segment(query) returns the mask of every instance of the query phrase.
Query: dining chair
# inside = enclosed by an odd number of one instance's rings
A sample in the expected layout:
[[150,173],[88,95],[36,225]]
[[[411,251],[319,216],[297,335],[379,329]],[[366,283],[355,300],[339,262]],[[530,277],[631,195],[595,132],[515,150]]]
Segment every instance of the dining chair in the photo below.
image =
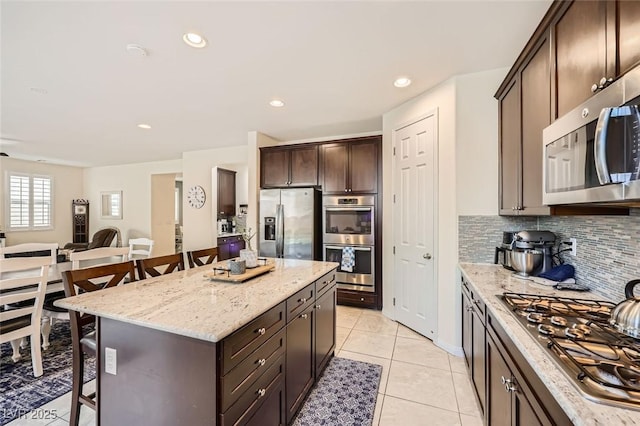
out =
[[[129,256],[129,247],[102,247],[84,251],[72,252],[69,256],[72,266],[71,270],[76,270],[84,267],[95,266],[123,262],[127,261]],[[69,321],[69,314],[66,309],[55,306],[54,301],[65,297],[64,292],[56,292],[48,295],[45,300],[42,316],[42,324],[41,329],[43,340],[43,348],[46,349],[50,346],[49,340],[49,336],[51,328],[57,321]]]
[[195,250],[187,252],[188,263],[190,268],[193,268],[197,266],[203,266],[208,264],[212,264],[218,256],[218,247],[206,248],[208,249]]
[[133,239],[129,239],[129,259],[133,260],[141,258],[147,258],[151,257],[154,241],[150,239],[146,238],[137,238]]
[[57,252],[59,247],[58,243],[25,243],[4,247],[0,247],[0,258],[27,257],[47,257],[52,265],[57,262]]
[[179,253],[156,257],[145,259],[137,259],[136,264],[139,279],[144,279],[150,277],[154,277],[184,270],[184,257],[182,252]]
[[[0,259],[0,270],[2,274],[0,281],[0,343],[11,342],[12,350],[12,359],[15,363],[21,359],[19,342],[26,337],[30,338],[32,364],[34,376],[38,377],[43,374],[42,359],[40,343],[40,327],[43,304],[50,264],[48,257],[30,257],[28,258],[20,258]],[[18,304],[15,308],[7,307],[13,304]]]
[[[83,384],[85,360],[85,355],[96,356],[97,350],[97,339],[95,330],[87,332],[90,324],[95,324],[95,316],[81,313],[76,311],[69,311],[69,316],[71,328],[73,373],[72,380],[72,397],[70,419],[70,425],[78,426],[81,404],[96,410],[97,397],[96,392],[88,394],[83,394]],[[135,281],[135,270],[133,261],[102,265],[81,269],[66,271],[62,275],[66,297],[72,297],[80,293],[98,291],[119,285],[126,280]],[[96,370],[100,371],[99,365]]]

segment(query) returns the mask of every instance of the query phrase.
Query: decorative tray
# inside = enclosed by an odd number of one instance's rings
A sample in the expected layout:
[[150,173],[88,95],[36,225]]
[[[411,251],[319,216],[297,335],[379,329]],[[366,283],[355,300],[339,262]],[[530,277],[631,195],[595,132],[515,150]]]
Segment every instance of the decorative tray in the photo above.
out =
[[247,268],[244,274],[231,274],[229,269],[227,266],[227,261],[224,261],[213,264],[213,270],[205,273],[204,276],[212,280],[234,283],[240,283],[269,272],[275,268],[274,262],[266,259],[258,259],[264,263],[253,268]]

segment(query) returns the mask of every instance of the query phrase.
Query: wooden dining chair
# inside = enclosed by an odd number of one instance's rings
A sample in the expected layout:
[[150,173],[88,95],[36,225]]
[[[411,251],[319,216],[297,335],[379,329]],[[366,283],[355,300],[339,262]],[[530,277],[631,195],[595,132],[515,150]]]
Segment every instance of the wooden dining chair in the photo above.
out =
[[[95,249],[73,252],[69,256],[73,271],[88,266],[94,266],[124,262],[128,260],[129,252],[129,247],[101,247]],[[49,340],[50,330],[57,321],[69,321],[70,318],[67,309],[61,308],[55,306],[55,301],[65,297],[63,292],[48,294],[45,300],[43,309],[41,331],[43,339],[43,349],[47,349],[50,345]]]
[[[50,264],[48,257],[30,257],[28,258],[18,258],[0,259],[0,308],[0,343],[11,342],[12,350],[12,361],[17,362],[22,358],[19,351],[20,341],[26,337],[30,337],[31,354],[34,377],[40,377],[43,373],[41,350],[40,327],[42,311]],[[4,308],[12,305],[17,307]]]
[[[81,313],[76,311],[69,311],[71,329],[73,373],[72,380],[72,402],[70,417],[70,425],[78,426],[81,404],[95,410],[97,400],[96,393],[83,394],[83,386],[85,355],[96,356],[97,346],[96,330],[87,332],[88,325],[95,324],[95,316]],[[110,264],[75,270],[65,271],[62,275],[66,297],[71,297],[80,293],[97,291],[116,286],[122,283],[127,279],[135,282],[135,269],[133,261]],[[100,365],[95,369],[100,372]]]
[[197,266],[203,266],[208,264],[212,264],[216,259],[218,255],[218,247],[206,248],[208,249],[195,250],[187,252],[188,263],[190,268],[193,268]]
[[179,253],[145,259],[137,259],[136,264],[139,279],[143,279],[151,277],[155,277],[179,271],[183,271],[185,269],[183,252]]

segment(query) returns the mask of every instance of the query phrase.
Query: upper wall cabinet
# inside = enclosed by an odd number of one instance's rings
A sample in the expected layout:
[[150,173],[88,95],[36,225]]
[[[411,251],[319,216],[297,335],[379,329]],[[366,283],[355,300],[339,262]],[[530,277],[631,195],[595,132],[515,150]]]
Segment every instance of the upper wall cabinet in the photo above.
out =
[[542,132],[551,122],[575,108],[603,87],[640,63],[640,1],[555,1],[510,70],[495,96],[499,101],[499,211],[501,215],[598,214],[613,214],[612,209],[551,207],[542,205]]
[[377,193],[378,187],[378,160],[381,137],[376,137],[346,142],[333,143],[322,145],[321,173],[321,180],[323,193],[328,194],[362,193]]
[[218,184],[217,191],[217,202],[218,208],[217,219],[223,219],[236,215],[236,173],[235,171],[218,168],[217,171],[217,180]]
[[551,85],[550,87],[549,48],[548,38],[546,36],[530,54],[525,63],[499,99],[500,132],[499,136],[500,162],[500,189],[500,215],[549,215],[549,208],[542,204],[542,130],[550,124],[551,113],[550,109]]
[[314,186],[318,185],[318,147],[314,145],[312,146],[296,147],[287,147],[261,148],[261,187],[264,188],[304,186]]
[[640,1],[602,1],[581,1],[567,2],[558,12],[551,25],[551,30],[555,41],[552,56],[555,60],[555,93],[557,101],[554,119],[562,116],[586,100],[594,93],[607,85],[629,70],[640,61]]

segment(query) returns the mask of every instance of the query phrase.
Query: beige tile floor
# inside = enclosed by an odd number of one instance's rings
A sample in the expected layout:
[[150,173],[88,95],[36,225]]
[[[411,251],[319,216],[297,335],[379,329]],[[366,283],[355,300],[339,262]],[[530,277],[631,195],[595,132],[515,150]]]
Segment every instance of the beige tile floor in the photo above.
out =
[[429,340],[398,323],[387,318],[377,311],[338,306],[337,311],[337,331],[336,356],[378,364],[383,366],[381,381],[375,411],[373,426],[419,426],[456,425],[469,426],[482,425],[482,421],[463,359],[449,354],[435,345]]
[[[436,346],[431,341],[407,328],[383,316],[380,312],[349,307],[337,306],[337,331],[336,356],[378,364],[384,366],[375,411],[373,426],[422,426],[455,425],[470,426],[483,425],[463,359],[449,354]],[[8,424],[12,426],[23,426],[39,425],[61,426],[69,424],[70,394],[67,394],[41,407],[40,415],[55,412],[55,418],[41,419],[18,419]],[[80,426],[95,425],[95,416],[92,410],[82,407]]]

